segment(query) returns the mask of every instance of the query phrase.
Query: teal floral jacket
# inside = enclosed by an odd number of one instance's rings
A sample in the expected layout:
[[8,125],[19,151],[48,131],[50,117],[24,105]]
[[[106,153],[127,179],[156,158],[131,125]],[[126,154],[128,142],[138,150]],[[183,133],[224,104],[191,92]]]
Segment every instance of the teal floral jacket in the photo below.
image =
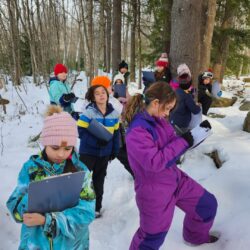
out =
[[[76,171],[85,171],[85,177],[79,199],[79,203],[75,207],[66,209],[61,212],[46,213],[45,215],[46,221],[44,226],[39,226],[29,227],[23,224],[21,231],[21,241],[19,246],[19,250],[79,250],[89,250],[89,236],[88,225],[94,220],[95,214],[95,196],[92,185],[92,176],[87,167],[79,160],[78,155],[74,152],[71,156],[71,164]],[[38,181],[52,175],[58,175],[64,173],[68,164],[69,159],[60,164],[51,164],[43,158],[44,152],[39,155],[33,155],[23,166],[19,174],[17,186],[11,195],[7,202],[7,206],[16,222],[21,223],[23,222],[23,214],[27,212],[28,204],[28,187],[30,182]]]

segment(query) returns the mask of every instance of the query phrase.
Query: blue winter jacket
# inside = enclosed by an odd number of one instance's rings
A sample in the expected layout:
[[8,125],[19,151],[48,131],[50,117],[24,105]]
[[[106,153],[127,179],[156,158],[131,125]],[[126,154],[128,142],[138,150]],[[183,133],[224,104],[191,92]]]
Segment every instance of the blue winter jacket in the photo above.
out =
[[72,92],[71,91],[69,84],[66,82],[62,82],[56,77],[52,77],[49,82],[49,92],[50,100],[51,104],[54,104],[59,105],[63,107],[64,111],[71,113],[73,111],[73,107],[71,103],[72,102],[66,102],[63,97],[64,94],[68,94]]
[[170,116],[170,120],[173,125],[177,125],[180,128],[186,128],[189,126],[191,119],[191,114],[198,114],[200,111],[201,110],[199,106],[197,105],[196,104],[191,94],[187,93],[182,89],[181,90],[180,88],[176,90],[177,98],[177,107],[171,112]]
[[[92,186],[92,176],[85,165],[80,161],[76,153],[73,153],[71,159],[73,164],[77,171],[85,171],[85,177],[78,205],[72,208],[68,208],[61,212],[46,213],[45,215],[46,221],[44,226],[39,226],[29,227],[23,224],[22,223],[21,236],[21,241],[19,246],[19,250],[36,250],[40,249],[45,250],[80,250],[89,250],[89,236],[88,225],[94,220],[95,212],[95,195]],[[30,182],[41,180],[48,176],[62,174],[64,171],[65,163],[51,165],[42,155],[34,155],[25,163],[19,174],[17,186],[6,203],[9,210],[16,222],[21,223],[23,222],[23,214],[27,212],[28,204],[28,187]]]
[[[91,103],[86,107],[85,111],[81,114],[79,119],[77,123],[80,140],[80,145],[79,154],[88,154],[94,156],[101,157],[108,156],[112,154],[117,155],[119,152],[119,113],[115,110],[111,104],[108,104],[106,113],[104,116],[100,111],[95,103]],[[108,131],[113,134],[113,138],[108,143],[104,145],[97,137],[90,133],[87,129],[92,119],[95,119],[102,124],[103,124]]]

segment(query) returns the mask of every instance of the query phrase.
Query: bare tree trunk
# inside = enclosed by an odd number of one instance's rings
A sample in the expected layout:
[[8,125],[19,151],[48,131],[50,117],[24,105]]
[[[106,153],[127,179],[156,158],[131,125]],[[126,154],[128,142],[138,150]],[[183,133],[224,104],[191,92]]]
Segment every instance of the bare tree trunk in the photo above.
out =
[[103,48],[103,63],[104,71],[107,72],[111,71],[110,70],[110,64],[109,67],[109,71],[108,70],[107,52],[107,18],[105,14],[105,11],[104,13],[104,26],[103,41],[104,41]]
[[94,57],[94,42],[93,25],[93,2],[92,0],[88,0],[87,3],[87,9],[88,23],[87,27],[88,29],[89,47],[89,78],[90,76],[89,82],[90,80],[90,83],[94,76],[94,64],[95,66]]
[[22,17],[20,18],[22,22],[23,26],[24,29],[29,39],[30,52],[31,58],[32,69],[33,81],[36,84],[38,84],[40,79],[39,80],[38,66],[37,61],[36,46],[36,42],[35,37],[39,37],[38,36],[34,22],[33,12],[32,7],[33,9],[33,1],[30,2],[30,6],[28,0],[23,0],[22,3],[24,13],[23,17],[24,15],[25,20],[22,20]]
[[170,54],[172,74],[176,76],[176,70],[179,64],[186,63],[189,67],[192,73],[194,83],[197,87],[197,80],[199,71],[200,55],[200,30],[199,28],[201,24],[201,15],[202,1],[198,0],[189,0],[185,1],[179,0],[174,0],[173,3],[171,17],[171,41]]
[[121,9],[121,0],[113,0],[113,21],[112,40],[112,73],[114,77],[114,74],[117,69],[119,62],[120,64],[121,58]]
[[50,72],[47,72],[47,63],[45,57],[44,47],[43,40],[47,41],[46,40],[46,37],[44,31],[43,32],[43,27],[41,18],[40,5],[39,0],[36,0],[37,17],[38,19],[38,41],[40,53],[41,62],[40,63],[39,70],[42,74],[44,79],[46,79],[46,75]]
[[127,15],[126,19],[124,16],[124,20],[126,20],[126,23],[124,29],[125,29],[124,32],[125,36],[124,34],[123,49],[124,50],[123,54],[125,61],[128,61],[128,53],[129,37],[129,33],[130,21],[128,17],[130,13],[130,7],[131,9],[130,1],[128,1],[127,6],[127,10],[126,17]]
[[107,2],[105,6],[106,20],[106,54],[106,64],[107,72],[110,72],[111,66],[111,48],[112,30],[112,20],[111,7],[112,5],[110,1]]
[[243,67],[243,60],[244,62],[243,58],[240,58],[239,67],[239,69],[237,75],[237,79],[239,80],[242,73]]
[[213,33],[214,29],[216,12],[216,4],[217,0],[203,0],[202,3],[203,4],[202,19],[204,20],[201,31],[201,43],[200,64],[200,71],[203,71],[208,69],[210,64],[211,50]]
[[162,51],[169,53],[170,51],[170,43],[171,25],[171,10],[173,2],[173,0],[164,0],[163,5],[164,10],[165,13],[163,19],[164,17],[163,35],[164,33],[163,40],[163,44]]
[[79,29],[79,36],[77,44],[76,51],[75,64],[77,71],[78,71],[82,70],[80,68],[80,53],[81,37],[81,29]]
[[[54,31],[53,25],[53,21],[51,17],[52,11],[51,13],[51,8],[50,4],[48,4],[47,0],[42,0],[42,5],[41,18],[40,31],[42,35],[40,38],[41,49],[42,51],[45,63],[44,66],[45,71],[44,74],[46,75],[51,72],[52,64],[54,63],[55,59],[54,40],[54,34],[53,29]],[[38,4],[40,4],[40,0],[39,2]]]
[[[77,71],[80,71],[81,69],[80,65],[81,53],[82,52],[85,59],[85,54],[84,37],[82,30],[81,24],[83,21],[82,4],[82,3],[78,3],[78,1],[76,0],[74,0],[74,9],[76,17],[77,25],[77,40],[78,40],[75,52],[75,64]],[[85,60],[84,62],[84,69],[85,67]],[[79,6],[77,5],[79,4]]]
[[19,22],[17,7],[18,6],[16,0],[7,0],[7,5],[9,17],[10,25],[11,42],[12,48],[12,57],[14,65],[14,72],[12,73],[14,85],[20,85],[21,83],[21,70],[20,55],[19,42],[20,44],[19,35],[19,30],[18,26]]
[[67,29],[68,31],[67,26],[67,19],[65,9],[65,5],[64,0],[62,2],[62,8],[63,24],[64,28],[63,33],[64,46],[63,59],[63,64],[66,64],[67,62]]
[[79,0],[80,4],[81,12],[81,16],[83,24],[83,31],[85,42],[85,46],[86,44],[87,51],[85,59],[85,65],[86,75],[89,77],[88,82],[89,84],[94,74],[94,67],[93,48],[93,4],[92,0],[88,2],[87,3],[87,16],[88,16],[87,21],[86,23],[85,16],[85,7],[83,3],[83,0]]
[[142,52],[141,35],[141,26],[140,28],[141,20],[141,0],[138,0],[138,25],[137,29],[138,37],[138,60],[139,76],[138,80],[139,82],[139,89],[143,88],[142,87],[142,76],[141,78],[142,72],[142,63],[141,56]]
[[100,31],[99,32],[99,44],[97,54],[98,52],[99,58],[98,65],[102,65],[105,72],[106,68],[106,61],[105,63],[106,57],[106,48],[105,33],[106,21],[104,9],[105,7],[105,0],[101,0],[100,3],[100,10],[99,27]]
[[60,38],[60,17],[58,13],[57,6],[54,0],[49,0],[49,8],[50,12],[49,17],[52,18],[52,25],[53,29],[49,31],[54,33],[52,34],[55,34],[55,39],[54,43],[51,43],[55,46],[53,46],[55,53],[56,62],[60,62],[61,57],[60,56],[60,45],[61,47]]
[[137,19],[137,0],[131,2],[132,8],[132,17],[131,34],[131,43],[130,60],[130,80],[133,82],[135,82],[135,65],[136,57],[135,53],[136,47],[136,37]]
[[230,39],[230,35],[225,33],[226,30],[233,27],[234,17],[236,11],[236,7],[237,3],[230,0],[227,0],[225,7],[225,12],[221,27],[222,33],[221,33],[219,45],[217,49],[217,56],[215,61],[214,70],[214,74],[215,78],[219,79],[220,82],[222,82],[224,74],[224,72],[226,64],[229,51]]

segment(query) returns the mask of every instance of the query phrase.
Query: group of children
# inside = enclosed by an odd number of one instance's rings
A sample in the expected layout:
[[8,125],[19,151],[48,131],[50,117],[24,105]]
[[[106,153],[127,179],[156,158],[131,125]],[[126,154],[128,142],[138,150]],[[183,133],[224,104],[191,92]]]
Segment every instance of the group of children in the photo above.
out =
[[[21,241],[19,249],[89,249],[89,239],[88,226],[95,218],[99,218],[102,214],[102,203],[104,188],[104,182],[109,162],[117,157],[134,178],[136,200],[140,217],[140,226],[134,236],[130,246],[129,250],[148,249],[158,250],[163,243],[172,221],[175,206],[181,208],[186,214],[184,221],[183,236],[186,242],[195,245],[215,242],[218,238],[209,232],[215,218],[217,207],[217,202],[215,197],[177,167],[176,162],[193,144],[193,138],[191,132],[187,129],[190,118],[190,112],[195,114],[201,112],[201,107],[195,103],[192,94],[192,81],[190,71],[186,65],[181,65],[178,69],[178,78],[172,82],[166,53],[156,62],[157,68],[155,75],[157,82],[153,83],[148,82],[144,94],[137,94],[131,97],[127,90],[129,72],[127,63],[122,61],[112,83],[107,76],[98,76],[93,79],[85,97],[87,103],[78,118],[70,116],[74,113],[73,104],[77,98],[71,90],[67,80],[67,68],[61,64],[57,64],[54,69],[55,76],[50,80],[49,92],[51,104],[41,134],[41,142],[44,148],[40,154],[32,156],[24,165],[19,175],[17,186],[7,202],[7,206],[16,221],[22,223]],[[72,172],[82,171],[86,172],[78,205],[60,212],[53,212],[44,214],[28,213],[28,186],[31,182],[41,180],[49,176]],[[96,121],[112,135],[108,139],[93,130],[92,121]],[[201,79],[203,89],[207,88],[207,83],[204,79],[213,78],[205,72]],[[78,154],[76,148],[77,137],[81,140]],[[182,131],[177,135],[173,126],[177,126]],[[210,127],[210,123],[206,122],[200,126]],[[184,115],[186,122],[181,122]],[[165,118],[170,116],[170,122]]]

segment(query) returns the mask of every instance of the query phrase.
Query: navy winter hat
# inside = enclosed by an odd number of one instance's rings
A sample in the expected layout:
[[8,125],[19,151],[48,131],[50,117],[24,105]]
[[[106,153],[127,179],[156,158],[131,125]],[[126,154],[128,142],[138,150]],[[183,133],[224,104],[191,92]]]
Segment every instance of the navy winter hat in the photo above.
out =
[[128,70],[128,64],[123,60],[119,65],[119,70],[122,68],[127,68]]

